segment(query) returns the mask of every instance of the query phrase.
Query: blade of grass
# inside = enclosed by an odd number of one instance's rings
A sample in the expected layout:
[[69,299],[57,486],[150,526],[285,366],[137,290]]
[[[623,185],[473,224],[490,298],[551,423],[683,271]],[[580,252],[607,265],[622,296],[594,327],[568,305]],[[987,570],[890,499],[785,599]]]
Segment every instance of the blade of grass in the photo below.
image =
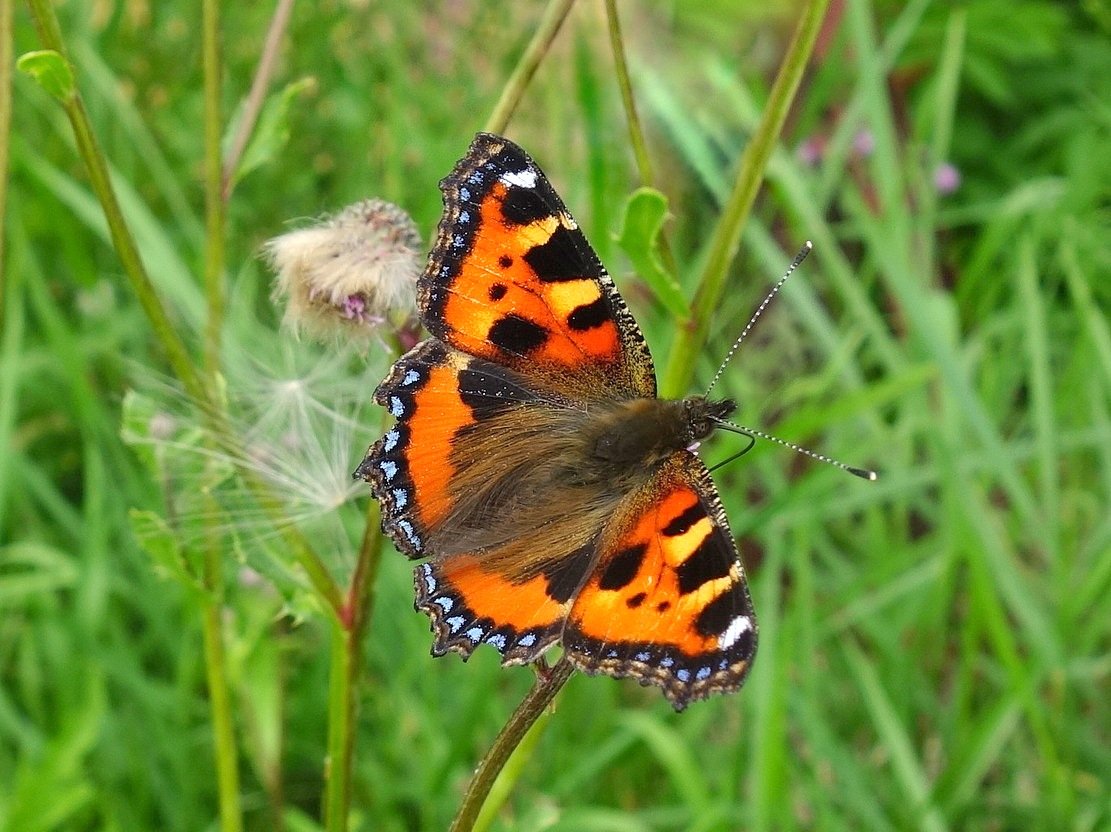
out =
[[550,0],[532,38],[503,88],[501,96],[485,125],[484,131],[499,134],[504,133],[532,78],[551,46],[563,23],[574,4],[574,0]]
[[855,641],[849,639],[844,644],[844,652],[861,693],[863,701],[871,716],[877,736],[889,754],[897,781],[905,793],[910,806],[909,813],[915,819],[917,828],[930,832],[944,832],[947,828],[943,815],[931,799],[931,786],[920,764],[912,743],[875,669]]
[[[13,12],[14,0],[0,0],[0,218],[7,218],[7,199],[10,175],[9,161],[10,157],[13,71],[14,67],[13,52]],[[10,279],[7,268],[6,229],[0,222],[0,319],[4,319],[7,290],[7,284]],[[0,511],[4,501],[0,494]]]
[[1067,224],[1059,251],[1059,258],[1074,305],[1083,322],[1107,384],[1111,385],[1111,332],[1106,315],[1101,311],[1093,298],[1090,283],[1080,263],[1070,229]]
[[781,796],[786,785],[785,755],[787,699],[782,694],[787,682],[789,655],[783,635],[783,549],[787,546],[780,533],[765,541],[769,555],[761,567],[755,605],[759,611],[760,637],[756,661],[744,692],[752,701],[751,739],[748,744],[747,764],[738,774],[744,781],[744,798],[751,806],[752,829],[757,830],[778,828],[782,825]]
[[705,344],[712,314],[720,302],[728,273],[740,243],[741,234],[762,180],[764,169],[777,141],[811,54],[828,4],[828,0],[810,0],[805,6],[769,97],[761,124],[745,149],[734,183],[712,236],[708,256],[700,276],[692,308],[693,325],[677,332],[662,379],[661,390],[664,397],[677,397],[690,388],[697,357]]
[[619,714],[619,724],[639,738],[651,756],[659,763],[684,804],[695,818],[709,804],[711,797],[704,775],[681,734],[672,727],[666,725],[649,713],[630,711]]
[[1044,518],[1039,538],[1045,547],[1044,555],[1054,568],[1059,568],[1061,499],[1059,472],[1060,451],[1055,413],[1055,393],[1052,380],[1045,303],[1038,286],[1038,267],[1035,250],[1036,240],[1030,235],[1024,235],[1019,242],[1016,265],[1018,292],[1024,315],[1023,339],[1028,353],[1029,380],[1034,432],[1037,447],[1040,476],[1039,503]]

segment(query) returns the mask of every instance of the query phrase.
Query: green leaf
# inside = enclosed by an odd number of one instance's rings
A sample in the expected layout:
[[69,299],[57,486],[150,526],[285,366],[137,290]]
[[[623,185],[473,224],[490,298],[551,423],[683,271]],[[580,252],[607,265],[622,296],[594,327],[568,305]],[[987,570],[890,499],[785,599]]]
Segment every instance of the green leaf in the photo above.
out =
[[7,607],[22,601],[72,587],[78,580],[78,571],[71,556],[47,544],[34,541],[18,541],[0,548],[0,607]]
[[205,592],[202,586],[192,573],[185,559],[183,550],[175,534],[163,518],[152,511],[133,509],[128,513],[132,533],[141,547],[151,558],[157,570],[172,578],[179,584],[188,590],[199,593]]
[[[232,177],[233,183],[237,183],[254,170],[274,159],[286,144],[290,135],[289,115],[294,100],[304,92],[315,87],[315,78],[307,77],[291,83],[267,99],[248,144]],[[243,108],[242,104],[228,127],[227,137],[235,136],[242,118]],[[225,154],[228,149],[225,145]]]
[[65,102],[76,94],[76,87],[72,68],[63,56],[54,50],[40,50],[26,53],[17,60],[17,69],[34,79],[42,88],[59,101]]
[[668,272],[661,261],[658,253],[659,235],[668,215],[668,199],[660,192],[652,188],[642,187],[633,192],[625,204],[621,229],[615,240],[629,258],[638,274],[646,281],[658,299],[670,313],[681,319],[689,319],[691,314],[689,306],[675,277]]

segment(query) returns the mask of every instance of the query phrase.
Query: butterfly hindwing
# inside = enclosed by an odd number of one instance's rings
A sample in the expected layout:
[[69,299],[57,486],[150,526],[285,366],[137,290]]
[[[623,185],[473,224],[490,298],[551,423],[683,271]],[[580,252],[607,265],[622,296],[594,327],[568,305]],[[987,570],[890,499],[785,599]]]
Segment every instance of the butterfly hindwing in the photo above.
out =
[[480,133],[450,175],[440,183],[446,206],[428,267],[417,286],[422,322],[437,338],[464,352],[502,364],[557,385],[573,383],[628,396],[655,396],[655,379],[650,355],[639,328],[589,243],[539,167],[522,149],[502,137]]
[[462,431],[476,432],[489,419],[533,398],[533,394],[522,387],[500,367],[452,349],[435,339],[428,339],[400,358],[375,392],[375,400],[393,415],[397,423],[372,446],[354,475],[368,480],[383,509],[383,527],[401,551],[413,559],[435,554],[434,535],[452,513],[457,501],[453,484],[459,463],[452,458]]
[[754,657],[757,640],[757,625],[742,567],[717,492],[702,461],[691,452],[678,451],[664,464],[645,488],[629,497],[600,538],[595,566],[572,606],[562,640],[570,659],[585,671],[635,677],[643,683],[659,685],[678,710],[689,701],[740,687]]
[[492,644],[501,654],[503,665],[522,664],[536,659],[559,638],[571,601],[586,575],[592,561],[592,551],[584,548],[551,561],[548,570],[514,580],[497,569],[484,568],[481,557],[473,555],[456,555],[441,561],[422,564],[415,569],[416,608],[429,615],[435,637],[432,651],[435,656],[450,651],[460,653],[466,660],[480,643]]

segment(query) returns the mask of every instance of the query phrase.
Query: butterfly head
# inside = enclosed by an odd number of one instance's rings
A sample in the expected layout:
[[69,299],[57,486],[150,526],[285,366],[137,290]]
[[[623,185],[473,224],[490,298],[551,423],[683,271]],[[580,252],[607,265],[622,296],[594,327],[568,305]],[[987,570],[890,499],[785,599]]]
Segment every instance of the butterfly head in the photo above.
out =
[[736,410],[736,403],[731,399],[713,401],[703,396],[693,396],[682,401],[683,422],[685,429],[683,439],[687,447],[695,445],[707,437],[726,418]]

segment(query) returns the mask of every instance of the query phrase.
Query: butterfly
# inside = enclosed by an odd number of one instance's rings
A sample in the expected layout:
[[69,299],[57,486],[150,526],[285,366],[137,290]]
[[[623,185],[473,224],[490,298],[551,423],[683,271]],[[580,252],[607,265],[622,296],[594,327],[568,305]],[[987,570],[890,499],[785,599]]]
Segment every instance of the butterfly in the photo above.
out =
[[445,206],[426,270],[418,281],[418,313],[430,337],[398,359],[374,395],[397,421],[369,450],[354,475],[368,481],[382,506],[383,528],[404,555],[424,561],[415,568],[415,607],[431,617],[434,656],[456,651],[466,660],[481,643],[497,649],[505,666],[532,662],[557,643],[576,668],[659,686],[674,708],[741,687],[755,655],[758,630],[744,571],[717,491],[706,466],[693,449],[736,407],[731,400],[657,398],[654,366],[647,344],[616,286],[543,172],[521,148],[503,137],[481,132],[440,186]]

